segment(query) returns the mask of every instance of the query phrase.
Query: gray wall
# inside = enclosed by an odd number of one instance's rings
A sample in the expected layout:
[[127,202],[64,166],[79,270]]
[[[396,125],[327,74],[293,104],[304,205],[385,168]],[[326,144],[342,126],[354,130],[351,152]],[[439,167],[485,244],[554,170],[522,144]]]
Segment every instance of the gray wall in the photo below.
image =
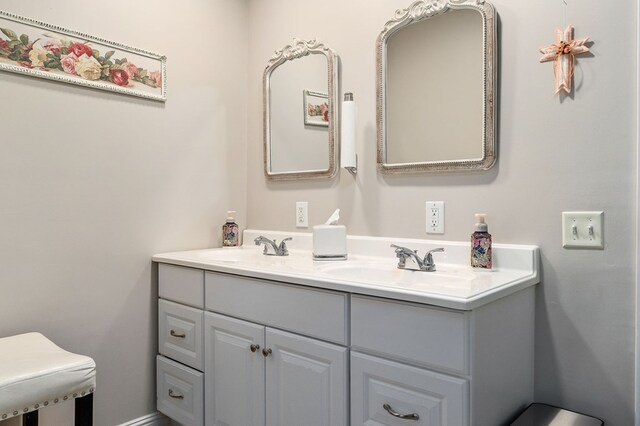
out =
[[[168,100],[166,104],[0,72],[0,201],[0,336],[39,330],[66,349],[94,357],[98,367],[95,413],[96,426],[113,426],[155,411],[156,294],[150,258],[156,252],[219,246],[226,209],[239,210],[239,223],[245,223],[247,54],[246,1],[214,0],[136,2],[117,0],[101,4],[77,0],[63,2],[3,0],[0,9],[166,55],[168,59]],[[44,426],[67,424],[72,420],[44,413]]]
[[[634,67],[637,51],[635,32],[635,1],[602,2],[591,0],[568,2],[567,21],[575,25],[577,37],[589,36],[595,41],[591,55],[579,57],[575,76],[576,96],[560,101],[554,94],[552,64],[539,64],[539,48],[554,41],[554,30],[562,26],[562,1],[537,2],[497,0],[493,2],[500,17],[499,163],[488,172],[384,177],[375,172],[375,39],[396,8],[408,6],[409,1],[327,0],[317,7],[295,0],[250,1],[250,28],[248,138],[248,226],[257,229],[294,230],[294,201],[309,201],[310,224],[322,223],[337,206],[350,234],[425,238],[425,200],[446,201],[446,234],[435,238],[465,241],[472,231],[474,212],[485,212],[496,243],[539,244],[542,256],[542,285],[538,288],[536,328],[536,399],[602,417],[611,426],[633,425],[634,365],[634,222],[635,130],[636,120]],[[343,171],[336,180],[269,183],[262,177],[261,74],[273,51],[289,43],[294,38],[318,38],[341,55],[341,91],[353,91],[358,104],[357,118],[359,170],[356,178]],[[561,214],[563,210],[605,210],[605,251],[569,251],[561,248]]]
[[[169,101],[163,104],[0,72],[2,135],[0,139],[0,289],[0,336],[38,329],[69,350],[94,356],[98,364],[97,426],[114,425],[154,411],[155,302],[150,257],[155,252],[218,246],[226,209],[238,209],[241,226],[294,231],[294,201],[309,201],[310,224],[321,223],[338,206],[350,234],[424,238],[424,200],[446,201],[446,234],[437,238],[465,241],[471,232],[474,212],[487,212],[495,242],[537,244],[541,247],[543,272],[537,302],[536,399],[602,417],[608,425],[627,426],[633,423],[634,248],[635,100],[635,2],[569,1],[568,22],[575,24],[578,37],[592,36],[594,57],[584,56],[577,61],[575,98],[562,101],[553,96],[552,64],[538,64],[538,48],[553,41],[555,27],[562,26],[562,2],[493,1],[501,19],[499,162],[490,172],[384,177],[375,172],[375,40],[385,21],[410,1],[327,0],[322,6],[293,0],[254,0],[248,3],[236,0],[139,3],[115,0],[100,7],[76,0],[61,5],[43,1],[3,0],[1,9],[168,55]],[[343,91],[354,91],[358,105],[358,148],[360,171],[355,179],[344,171],[335,180],[270,183],[264,180],[262,162],[261,75],[273,52],[294,38],[319,38],[341,55]],[[607,245],[605,251],[569,251],[561,249],[560,211],[578,209],[604,209]]]

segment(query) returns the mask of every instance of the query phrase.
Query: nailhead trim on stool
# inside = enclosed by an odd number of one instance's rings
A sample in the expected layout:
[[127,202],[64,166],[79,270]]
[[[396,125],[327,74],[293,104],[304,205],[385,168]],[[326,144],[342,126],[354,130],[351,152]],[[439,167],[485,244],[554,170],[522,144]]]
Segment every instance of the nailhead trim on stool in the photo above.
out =
[[[39,409],[41,405],[47,407],[51,401],[43,401],[43,402],[32,405],[33,406],[23,408],[22,412],[16,410],[11,413],[3,413],[0,415],[0,419],[4,420],[8,418],[13,417]],[[61,399],[64,401],[68,400],[71,397],[75,398],[84,396],[94,392],[94,387],[86,390],[81,391],[79,394],[76,392],[71,395],[63,395],[65,396],[55,398],[52,402],[56,405]]]

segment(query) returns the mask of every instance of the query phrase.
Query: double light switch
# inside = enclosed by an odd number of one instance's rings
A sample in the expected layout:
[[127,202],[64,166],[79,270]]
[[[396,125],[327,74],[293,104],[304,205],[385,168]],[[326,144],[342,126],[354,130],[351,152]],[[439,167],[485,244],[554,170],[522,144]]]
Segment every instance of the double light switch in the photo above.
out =
[[562,212],[562,226],[563,248],[569,248],[604,249],[603,226],[604,212],[600,211],[582,211],[580,212]]

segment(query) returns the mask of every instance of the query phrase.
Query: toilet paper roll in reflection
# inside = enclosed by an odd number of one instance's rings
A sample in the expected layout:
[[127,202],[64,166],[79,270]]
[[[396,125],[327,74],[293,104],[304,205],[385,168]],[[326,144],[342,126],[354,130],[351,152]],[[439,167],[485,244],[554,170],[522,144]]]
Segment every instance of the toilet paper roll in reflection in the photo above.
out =
[[356,139],[356,106],[353,97],[353,93],[345,93],[344,97],[344,101],[342,105],[341,126],[341,138],[340,142],[341,146],[341,151],[340,156],[341,162],[341,166],[353,174],[356,174],[357,170]]

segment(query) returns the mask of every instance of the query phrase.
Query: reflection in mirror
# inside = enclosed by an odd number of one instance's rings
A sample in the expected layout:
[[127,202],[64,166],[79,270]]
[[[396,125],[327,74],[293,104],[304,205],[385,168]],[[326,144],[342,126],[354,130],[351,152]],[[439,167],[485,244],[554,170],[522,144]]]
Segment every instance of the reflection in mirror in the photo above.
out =
[[265,172],[268,179],[277,180],[322,177],[332,177],[336,171],[337,122],[334,116],[337,92],[336,82],[337,70],[336,56],[332,50],[315,41],[294,41],[294,43],[276,52],[266,68],[264,76],[264,126]]
[[494,119],[494,9],[489,3],[473,0],[450,0],[446,2],[432,0],[415,2],[408,9],[396,11],[396,19],[388,22],[378,39],[378,164],[381,171],[387,173],[487,169],[495,163]]

